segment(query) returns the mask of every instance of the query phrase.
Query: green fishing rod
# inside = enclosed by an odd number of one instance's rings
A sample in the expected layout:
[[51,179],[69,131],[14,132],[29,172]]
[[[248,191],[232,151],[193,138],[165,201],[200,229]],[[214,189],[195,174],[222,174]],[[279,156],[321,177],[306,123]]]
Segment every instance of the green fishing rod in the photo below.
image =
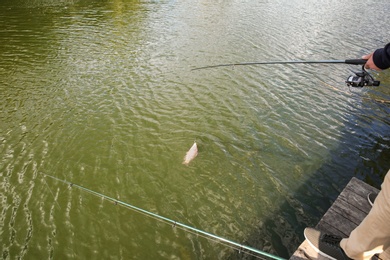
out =
[[355,73],[355,75],[352,75],[347,78],[346,83],[349,86],[355,87],[374,86],[379,86],[380,82],[375,80],[365,69],[364,66],[368,59],[347,59],[345,60],[301,60],[279,61],[274,61],[254,62],[232,63],[212,65],[194,68],[190,70],[192,71],[222,67],[233,67],[237,66],[258,65],[266,65],[289,64],[341,64],[358,65],[362,65],[361,71]]
[[44,177],[48,177],[55,180],[66,184],[70,187],[75,187],[81,190],[89,193],[98,197],[101,197],[107,200],[111,201],[117,205],[120,205],[153,218],[164,222],[169,223],[174,227],[178,227],[182,229],[191,233],[197,234],[204,237],[204,238],[216,241],[220,241],[219,242],[237,250],[240,252],[245,253],[258,258],[261,256],[263,256],[277,260],[285,260],[285,259],[268,253],[248,246],[237,243],[210,233],[190,226],[159,215],[138,207],[114,198],[108,196],[79,185],[70,182],[47,174],[41,173]]

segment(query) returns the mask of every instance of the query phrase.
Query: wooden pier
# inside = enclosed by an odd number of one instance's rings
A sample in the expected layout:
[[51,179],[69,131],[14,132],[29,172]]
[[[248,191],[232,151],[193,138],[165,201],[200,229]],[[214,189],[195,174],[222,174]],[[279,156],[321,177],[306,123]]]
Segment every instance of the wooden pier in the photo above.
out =
[[[317,225],[316,228],[322,231],[344,237],[348,237],[352,230],[363,220],[370,210],[371,206],[367,199],[367,195],[371,192],[379,193],[379,190],[360,180],[354,177],[351,180],[340,194],[336,200],[324,215]],[[327,260],[329,259],[320,255],[309,245],[306,239],[298,248],[290,260]]]

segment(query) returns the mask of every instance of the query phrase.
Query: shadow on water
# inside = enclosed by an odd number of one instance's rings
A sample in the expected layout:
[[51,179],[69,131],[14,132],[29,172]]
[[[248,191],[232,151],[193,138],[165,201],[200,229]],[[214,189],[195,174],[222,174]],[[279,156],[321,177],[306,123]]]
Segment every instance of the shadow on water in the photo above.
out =
[[[368,99],[357,106],[355,111],[347,119],[346,126],[343,131],[339,146],[330,152],[330,158],[315,172],[290,196],[286,196],[286,200],[277,211],[269,214],[273,217],[265,220],[258,225],[248,237],[245,244],[287,259],[292,256],[297,248],[304,241],[303,230],[308,226],[315,226],[353,176],[379,189],[383,179],[390,168],[390,122],[387,116],[390,111],[389,103],[380,103]],[[235,251],[228,259],[249,259],[256,258]],[[390,101],[390,96],[386,94],[381,94],[382,98]],[[263,238],[272,238],[270,241]]]

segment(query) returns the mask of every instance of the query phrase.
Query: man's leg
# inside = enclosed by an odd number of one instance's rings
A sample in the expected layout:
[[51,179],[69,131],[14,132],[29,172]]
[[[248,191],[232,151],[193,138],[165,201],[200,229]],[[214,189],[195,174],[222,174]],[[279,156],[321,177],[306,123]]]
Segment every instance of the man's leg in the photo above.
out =
[[351,259],[362,260],[370,259],[374,254],[381,253],[389,248],[390,248],[390,170],[386,175],[381,187],[382,188],[378,195],[372,208],[369,213],[359,226],[354,229],[348,238],[341,240],[340,245],[343,250]]

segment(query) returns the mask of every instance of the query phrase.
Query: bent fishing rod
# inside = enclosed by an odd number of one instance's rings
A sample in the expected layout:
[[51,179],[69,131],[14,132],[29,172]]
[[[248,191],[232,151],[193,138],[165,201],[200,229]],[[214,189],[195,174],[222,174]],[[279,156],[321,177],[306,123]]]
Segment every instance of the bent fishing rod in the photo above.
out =
[[221,64],[199,67],[191,69],[193,71],[198,70],[215,68],[222,67],[246,66],[249,65],[266,65],[289,64],[343,64],[358,65],[362,65],[361,71],[357,72],[353,75],[349,76],[345,83],[349,86],[355,87],[374,86],[379,86],[380,82],[375,80],[370,73],[366,71],[364,66],[368,59],[347,59],[345,60],[301,60],[279,61],[275,61],[253,62],[233,63]]
[[204,238],[220,243],[231,248],[239,251],[239,253],[244,253],[251,256],[262,259],[265,257],[270,258],[276,260],[285,260],[285,259],[263,251],[241,244],[213,234],[196,228],[157,214],[146,210],[128,203],[122,201],[108,196],[80,185],[64,180],[48,174],[41,173],[44,177],[48,177],[59,182],[69,185],[69,187],[74,187],[98,197],[100,197],[112,202],[116,205],[119,205],[160,221],[171,224],[173,228],[176,227],[181,229],[187,232],[201,236]]

